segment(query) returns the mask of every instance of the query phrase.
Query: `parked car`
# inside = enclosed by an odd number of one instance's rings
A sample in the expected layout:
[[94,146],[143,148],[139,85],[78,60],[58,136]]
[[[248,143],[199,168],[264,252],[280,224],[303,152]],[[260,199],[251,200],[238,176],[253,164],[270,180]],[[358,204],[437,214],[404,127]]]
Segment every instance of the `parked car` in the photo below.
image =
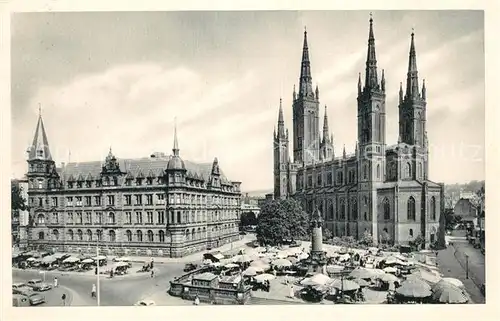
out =
[[40,279],[32,279],[27,282],[27,285],[33,289],[33,291],[40,291],[38,292],[47,291],[51,289],[52,289],[52,285],[49,284],[44,282]]
[[30,306],[30,301],[28,297],[24,295],[18,294],[14,294],[13,297],[13,306],[16,307],[23,307]]
[[17,293],[13,295],[18,295],[26,297],[29,301],[30,305],[38,305],[46,302],[45,300],[45,296],[39,293],[35,292],[28,288],[21,290]]
[[154,306],[156,305],[154,301],[150,300],[141,300],[134,304],[136,306]]
[[25,292],[31,290],[25,283],[20,282],[12,284],[12,288],[13,294],[19,294],[23,292]]
[[192,263],[187,263],[189,264],[186,264],[183,271],[185,272],[189,272],[195,270],[197,267],[197,265]]

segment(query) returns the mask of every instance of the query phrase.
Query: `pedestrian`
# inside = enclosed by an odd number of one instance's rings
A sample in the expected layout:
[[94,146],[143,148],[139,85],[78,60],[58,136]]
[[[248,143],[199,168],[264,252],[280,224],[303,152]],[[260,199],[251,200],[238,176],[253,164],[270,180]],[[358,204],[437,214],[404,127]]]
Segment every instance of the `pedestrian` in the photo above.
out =
[[58,286],[58,281],[57,277],[54,277],[54,288],[57,288]]
[[94,298],[96,297],[96,293],[97,291],[95,283],[94,285],[93,283],[92,288],[91,297]]
[[151,270],[151,278],[155,277],[154,276],[154,270]]
[[285,274],[285,278],[284,282],[285,280],[285,285],[288,285],[289,281],[288,278],[288,274]]
[[65,299],[66,301],[66,295],[67,294],[63,293],[61,298],[62,300],[63,306],[67,305],[66,304]]
[[114,274],[113,269],[111,269],[110,272],[110,278],[113,278]]
[[199,299],[198,295],[196,295],[194,301],[194,305],[199,305],[200,303],[200,299]]
[[289,297],[293,299],[294,297],[294,289],[293,284],[290,288]]

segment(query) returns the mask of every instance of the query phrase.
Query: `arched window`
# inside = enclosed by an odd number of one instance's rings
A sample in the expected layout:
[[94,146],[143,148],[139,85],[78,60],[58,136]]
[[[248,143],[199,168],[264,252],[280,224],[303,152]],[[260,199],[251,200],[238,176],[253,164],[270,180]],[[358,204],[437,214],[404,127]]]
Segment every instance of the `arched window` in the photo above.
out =
[[341,216],[340,219],[345,219],[346,210],[345,206],[345,202],[344,199],[341,199],[341,203],[340,216]]
[[132,232],[129,230],[127,230],[126,233],[127,240],[128,242],[132,242]]
[[385,198],[383,202],[384,220],[390,220],[391,216],[390,215],[390,203],[388,198]]
[[97,239],[98,241],[102,241],[102,230],[98,230],[96,231]]
[[409,229],[409,237],[412,238],[413,236],[413,229]]
[[159,233],[159,241],[161,242],[165,242],[165,232],[162,230],[160,230]]
[[71,241],[75,240],[74,239],[74,234],[72,230],[70,230],[72,229],[68,230],[67,235],[68,233],[68,239]]
[[108,223],[111,224],[115,224],[115,216],[113,212],[110,212],[108,215]]
[[152,231],[150,230],[148,230],[147,233],[148,238],[148,242],[153,242],[154,240],[154,235]]
[[418,174],[419,178],[422,178],[423,176],[422,164],[420,163],[418,163]]
[[202,236],[204,239],[207,235],[206,232],[206,228],[204,227],[203,226],[202,232]]
[[193,230],[191,232],[191,240],[195,240],[196,239],[195,236],[195,230],[193,227]]
[[200,239],[202,238],[201,232],[201,228],[198,228],[197,231],[197,238]]
[[430,214],[431,220],[435,221],[436,219],[436,201],[434,196],[432,196],[430,202]]
[[380,178],[380,164],[377,164],[376,172],[377,178]]
[[78,229],[77,232],[78,240],[81,241],[83,240],[83,234],[82,230]]
[[59,240],[59,231],[57,230],[53,230],[53,234],[52,232],[54,240]]
[[89,228],[86,233],[87,235],[87,241],[92,241],[92,232]]
[[335,219],[334,218],[334,207],[333,202],[329,202],[328,209],[328,218],[331,220]]
[[109,241],[112,242],[116,242],[116,234],[114,230],[110,230],[109,233]]
[[408,162],[406,165],[406,178],[411,178],[412,176],[412,167],[410,163]]
[[139,230],[136,232],[137,240],[138,242],[142,242],[143,240],[143,235],[141,230]]
[[351,213],[351,217],[353,220],[357,220],[358,218],[358,212],[357,199],[353,199],[352,202]]
[[39,214],[37,217],[37,224],[40,225],[44,225],[45,223],[45,216],[43,214]]
[[38,239],[43,240],[44,240],[44,232],[42,231],[38,233]]
[[412,197],[411,196],[408,200],[407,207],[407,219],[410,221],[415,221],[416,219],[416,212],[415,199]]
[[368,169],[367,164],[364,164],[363,169],[363,178],[366,179],[367,179],[368,173]]
[[176,223],[181,223],[181,213],[179,210],[177,213],[177,219]]

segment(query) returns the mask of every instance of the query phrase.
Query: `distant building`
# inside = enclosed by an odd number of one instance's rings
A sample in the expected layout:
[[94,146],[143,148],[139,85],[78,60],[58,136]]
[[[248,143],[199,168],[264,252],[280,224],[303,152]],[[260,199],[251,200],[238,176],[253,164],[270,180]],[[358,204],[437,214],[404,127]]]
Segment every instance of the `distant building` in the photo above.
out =
[[454,215],[459,216],[463,219],[461,220],[465,222],[470,222],[474,224],[474,226],[478,226],[478,209],[470,198],[462,198],[455,204],[454,209]]
[[34,248],[47,248],[61,251],[94,253],[97,244],[103,247],[103,254],[126,254],[178,257],[220,246],[238,239],[238,227],[241,208],[240,182],[229,180],[220,169],[217,157],[212,163],[196,163],[181,159],[176,130],[174,134],[173,154],[169,157],[162,153],[154,153],[149,157],[133,159],[120,159],[114,156],[111,150],[104,160],[85,162],[72,162],[57,168],[52,157],[42,119],[40,115],[28,159],[28,197],[33,224],[28,230],[28,244]]
[[[27,227],[29,223],[29,210],[27,209],[25,210],[20,210],[12,211],[11,216],[12,245],[17,246],[21,248],[26,248],[28,240],[27,231]],[[20,191],[20,195],[25,201],[27,206],[28,202],[28,180],[25,178],[19,179],[11,180],[11,185],[18,187]]]

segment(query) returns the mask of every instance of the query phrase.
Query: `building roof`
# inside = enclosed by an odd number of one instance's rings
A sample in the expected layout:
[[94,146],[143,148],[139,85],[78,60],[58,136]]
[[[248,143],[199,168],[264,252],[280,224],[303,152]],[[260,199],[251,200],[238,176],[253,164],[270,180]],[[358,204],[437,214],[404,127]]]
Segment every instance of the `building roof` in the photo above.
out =
[[29,159],[32,160],[36,159],[47,160],[53,160],[49,149],[49,145],[41,114],[40,113],[33,141],[31,146],[29,149]]
[[236,284],[240,282],[241,280],[241,276],[239,275],[234,275],[232,276],[224,276],[218,281],[221,283]]
[[209,272],[204,272],[204,273],[197,275],[193,276],[193,279],[198,280],[211,281],[216,278],[217,278],[217,275],[214,274]]
[[[131,178],[141,177],[145,178],[149,177],[154,178],[163,174],[169,163],[170,157],[145,157],[147,158],[127,159],[116,158],[121,171],[127,174]],[[58,172],[64,181],[71,179],[78,180],[86,180],[89,178],[97,179],[102,171],[103,161],[91,161],[87,162],[76,162],[68,163],[61,168],[58,168]],[[212,171],[212,163],[197,163],[185,160],[184,163],[187,171],[186,175],[191,178],[208,182]],[[230,184],[230,182],[221,170],[220,175],[221,183]]]

